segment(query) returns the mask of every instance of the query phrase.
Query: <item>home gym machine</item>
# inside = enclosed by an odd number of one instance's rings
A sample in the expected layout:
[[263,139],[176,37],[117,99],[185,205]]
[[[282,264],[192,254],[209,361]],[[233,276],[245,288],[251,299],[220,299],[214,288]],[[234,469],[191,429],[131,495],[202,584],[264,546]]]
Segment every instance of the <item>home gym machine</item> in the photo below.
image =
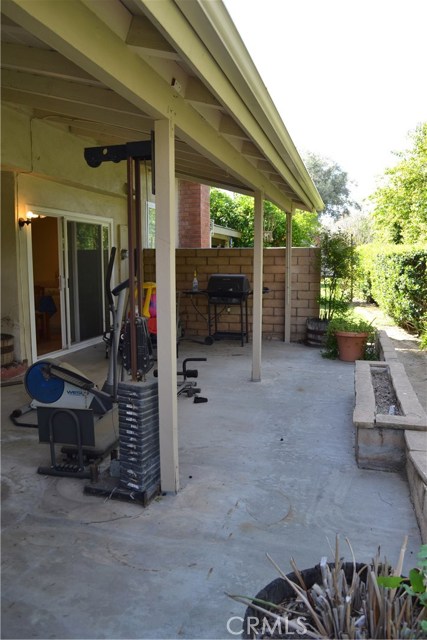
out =
[[[97,482],[85,486],[85,493],[139,502],[145,505],[160,489],[159,399],[158,394],[158,383],[156,379],[141,384],[139,358],[145,359],[140,349],[142,333],[148,332],[147,320],[143,313],[143,268],[141,190],[141,161],[150,160],[152,169],[152,192],[155,193],[154,174],[154,133],[149,141],[85,149],[85,158],[89,166],[96,168],[106,161],[118,162],[125,160],[127,164],[128,210],[128,241],[130,308],[124,334],[126,347],[123,351],[123,359],[131,379],[119,382],[117,394],[118,406],[120,459],[110,466],[109,473],[103,473]],[[196,377],[198,373],[187,369],[188,359],[183,365],[183,380],[177,390],[196,397],[198,389],[187,379],[191,376]]]
[[[24,386],[31,399],[28,405],[13,412],[10,417],[16,426],[38,428],[39,441],[50,445],[51,462],[49,466],[39,467],[38,472],[42,474],[84,478],[93,477],[94,467],[109,453],[115,450],[118,444],[118,437],[114,428],[113,413],[117,399],[117,356],[120,332],[127,293],[128,283],[124,282],[111,291],[111,281],[116,251],[113,246],[108,264],[105,287],[112,320],[111,331],[112,344],[107,377],[101,389],[81,371],[65,362],[57,362],[47,359],[38,361],[28,368],[24,380]],[[61,451],[66,457],[65,462],[57,462],[55,448],[57,444],[63,445]],[[23,422],[21,418],[35,411],[37,418],[37,422]],[[144,363],[147,370],[153,366],[154,360]]]
[[[31,399],[27,407],[14,411],[11,417],[16,426],[38,427],[39,441],[50,445],[51,465],[39,467],[38,473],[69,477],[90,478],[92,482],[84,491],[146,503],[160,488],[160,465],[158,383],[154,376],[147,379],[147,374],[154,365],[154,357],[146,318],[138,314],[143,308],[140,181],[140,161],[152,158],[153,140],[150,142],[130,143],[123,145],[85,149],[85,158],[90,167],[96,167],[105,161],[119,162],[126,158],[128,180],[129,278],[111,291],[111,282],[116,250],[112,249],[106,276],[106,294],[112,319],[109,334],[109,364],[107,377],[101,389],[83,373],[70,365],[45,359],[35,363],[29,368],[25,377],[25,387]],[[183,362],[182,371],[177,373],[184,379],[178,383],[178,394],[193,397],[195,402],[207,401],[197,396],[200,390],[189,378],[196,378],[199,373],[186,367],[193,360],[207,360],[203,358],[190,358]],[[115,455],[107,474],[110,482],[106,490],[100,481],[99,463],[110,452]],[[38,424],[23,422],[19,419],[35,409]],[[55,446],[61,444],[65,462],[56,461]],[[122,358],[122,368],[119,376],[117,360],[119,350]],[[129,312],[124,314],[126,297],[129,301]],[[117,447],[121,454],[117,460]]]

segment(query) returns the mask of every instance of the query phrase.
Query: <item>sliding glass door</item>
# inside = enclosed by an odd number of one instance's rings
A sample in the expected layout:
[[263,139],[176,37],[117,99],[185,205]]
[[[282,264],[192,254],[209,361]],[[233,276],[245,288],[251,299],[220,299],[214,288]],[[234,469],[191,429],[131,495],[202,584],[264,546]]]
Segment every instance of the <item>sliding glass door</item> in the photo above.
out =
[[50,210],[41,210],[36,212],[40,217],[33,220],[31,233],[32,269],[32,278],[34,285],[34,344],[33,353],[37,358],[45,354],[69,349],[78,344],[99,338],[108,327],[110,322],[108,306],[105,293],[105,277],[109,255],[111,222],[94,217],[67,215],[62,212]]
[[87,340],[102,335],[105,328],[106,308],[106,300],[104,288],[105,275],[108,259],[108,228],[104,225],[75,221],[67,221],[66,229],[67,239],[67,260],[68,282],[69,316],[69,339],[71,344]]

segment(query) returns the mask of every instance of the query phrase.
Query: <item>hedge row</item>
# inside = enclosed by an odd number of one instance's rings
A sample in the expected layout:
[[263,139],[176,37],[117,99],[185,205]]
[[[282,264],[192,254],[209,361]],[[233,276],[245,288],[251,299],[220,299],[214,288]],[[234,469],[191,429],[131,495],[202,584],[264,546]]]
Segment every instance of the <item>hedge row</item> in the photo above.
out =
[[422,335],[427,333],[427,247],[396,245],[387,246],[371,244],[359,246],[358,250],[360,258],[360,288],[366,300],[375,302],[401,326]]

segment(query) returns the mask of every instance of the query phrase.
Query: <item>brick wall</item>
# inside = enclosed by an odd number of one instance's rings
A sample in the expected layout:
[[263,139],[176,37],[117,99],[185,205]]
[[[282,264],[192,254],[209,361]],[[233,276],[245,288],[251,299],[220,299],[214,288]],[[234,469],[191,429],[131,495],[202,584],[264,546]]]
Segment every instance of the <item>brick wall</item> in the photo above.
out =
[[181,248],[204,247],[210,247],[210,187],[206,185],[198,184],[187,181],[179,181],[179,245]]
[[[216,249],[176,249],[176,283],[177,291],[191,289],[194,270],[196,270],[200,289],[206,288],[209,275],[213,273],[239,273],[246,274],[252,286],[253,264],[253,248],[237,248],[233,249],[220,248]],[[320,277],[318,265],[318,249],[308,248],[294,248],[292,254],[291,341],[297,341],[305,339],[305,326],[307,317],[317,317],[319,313],[318,297],[320,290]],[[284,335],[286,271],[286,248],[265,248],[264,253],[264,270],[263,285],[271,290],[263,296],[263,338],[282,340]],[[187,335],[207,336],[207,299],[203,296],[194,296],[180,295],[180,316]],[[236,306],[221,315],[218,327],[219,331],[240,331],[240,308]],[[155,281],[155,250],[144,250],[144,280]],[[249,297],[249,329],[251,333],[251,313],[252,299]]]

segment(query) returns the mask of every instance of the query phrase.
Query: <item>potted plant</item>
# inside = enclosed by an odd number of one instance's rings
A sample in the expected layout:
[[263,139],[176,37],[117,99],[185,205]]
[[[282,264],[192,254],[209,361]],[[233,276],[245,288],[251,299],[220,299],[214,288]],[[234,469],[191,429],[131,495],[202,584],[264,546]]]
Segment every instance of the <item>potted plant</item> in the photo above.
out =
[[293,572],[286,575],[271,558],[267,556],[281,576],[262,589],[255,598],[243,596],[229,596],[247,606],[241,637],[248,639],[257,638],[346,638],[350,639],[385,638],[392,640],[403,638],[425,638],[427,629],[427,545],[423,545],[419,554],[420,567],[410,571],[408,579],[401,577],[407,539],[406,537],[395,569],[385,559],[382,563],[378,553],[369,564],[356,563],[350,544],[347,540],[353,560],[345,563],[340,556],[337,538],[334,563],[327,563],[326,558],[313,568],[300,571],[291,559]]
[[307,344],[314,346],[320,346],[324,345],[328,324],[337,314],[344,315],[348,309],[352,298],[352,284],[357,258],[351,236],[340,230],[332,232],[324,228],[319,237],[320,253],[320,277],[319,318],[307,318]]
[[338,357],[341,361],[352,362],[362,359],[375,359],[376,330],[370,323],[354,314],[350,315],[336,317],[330,321],[328,326],[325,347],[324,356],[330,358],[334,358]]

